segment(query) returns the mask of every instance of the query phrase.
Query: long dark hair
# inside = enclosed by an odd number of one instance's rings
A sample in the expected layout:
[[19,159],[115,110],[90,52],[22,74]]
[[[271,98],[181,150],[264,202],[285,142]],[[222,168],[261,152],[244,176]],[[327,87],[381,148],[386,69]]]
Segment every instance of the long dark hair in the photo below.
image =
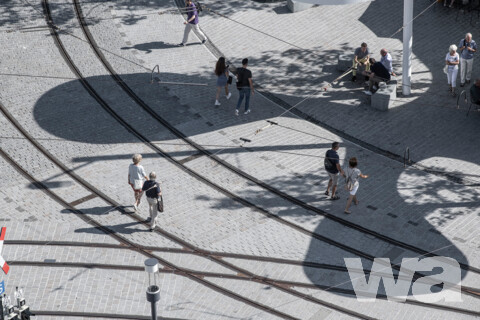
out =
[[226,67],[225,63],[225,59],[224,57],[220,57],[217,62],[216,65],[215,69],[215,73],[218,77],[219,76],[225,73]]

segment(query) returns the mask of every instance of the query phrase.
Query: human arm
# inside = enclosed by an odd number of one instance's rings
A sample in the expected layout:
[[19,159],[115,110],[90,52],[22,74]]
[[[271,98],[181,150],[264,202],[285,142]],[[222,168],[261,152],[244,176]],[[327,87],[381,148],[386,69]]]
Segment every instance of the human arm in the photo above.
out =
[[345,177],[345,173],[338,162],[337,161],[336,166],[337,170],[340,172],[343,177]]
[[364,178],[368,178],[368,175],[360,174],[359,177]]
[[476,52],[477,50],[477,46],[475,42],[474,43],[472,39],[471,45],[468,47],[467,48],[468,50],[472,52]]
[[248,78],[249,83],[251,90],[252,95],[254,95],[254,90],[252,78]]

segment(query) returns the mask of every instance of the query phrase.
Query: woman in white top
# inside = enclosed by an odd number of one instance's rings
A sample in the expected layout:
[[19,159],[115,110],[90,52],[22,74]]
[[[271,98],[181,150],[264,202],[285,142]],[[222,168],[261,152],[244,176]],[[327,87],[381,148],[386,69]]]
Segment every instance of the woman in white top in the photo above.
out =
[[458,72],[459,56],[457,52],[457,46],[453,44],[449,47],[449,54],[448,52],[446,56],[447,74],[449,89],[454,97],[456,95],[455,89],[456,85],[456,80]]
[[149,179],[148,178],[144,169],[139,163],[140,163],[143,157],[139,154],[135,154],[132,158],[133,163],[129,165],[128,181],[134,192],[135,201],[134,205],[135,211],[140,203],[141,198],[143,194],[142,189],[144,181]]
[[359,178],[368,178],[368,175],[363,175],[357,167],[358,161],[357,163],[357,158],[353,157],[349,159],[349,167],[344,170],[346,179],[346,186],[350,194],[346,204],[345,213],[350,214],[349,208],[351,203],[353,199],[356,206],[359,202],[356,196],[356,192],[358,191],[359,183]]

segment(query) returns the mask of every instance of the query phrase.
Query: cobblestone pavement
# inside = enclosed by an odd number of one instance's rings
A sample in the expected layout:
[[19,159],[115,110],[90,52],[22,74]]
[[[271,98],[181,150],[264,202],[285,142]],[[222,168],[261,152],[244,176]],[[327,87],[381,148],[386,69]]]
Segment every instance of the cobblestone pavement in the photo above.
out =
[[[391,49],[398,72],[401,53],[400,33],[388,38],[402,25],[401,16],[401,2],[389,3],[377,1],[349,6],[323,6],[293,14],[286,12],[285,2],[273,3],[208,1],[201,17],[201,26],[210,40],[204,47],[192,33],[187,47],[177,47],[183,33],[183,17],[176,12],[159,15],[155,12],[177,8],[175,1],[121,1],[80,1],[94,39],[114,69],[141,99],[184,134],[235,167],[287,194],[338,217],[419,248],[448,256],[478,269],[480,241],[478,234],[480,210],[478,144],[475,139],[479,121],[477,112],[466,118],[463,104],[457,111],[454,100],[443,89],[442,59],[450,43],[457,43],[466,31],[473,32],[464,16],[455,25],[445,23],[455,19],[455,12],[434,6],[414,22],[413,95],[396,99],[394,109],[382,114],[372,109],[358,84],[342,81],[325,93],[317,93],[318,87],[338,76],[335,67],[337,53],[350,51],[366,40],[376,56],[381,46]],[[175,165],[114,120],[82,87],[60,54],[46,26],[41,3],[10,0],[0,10],[0,44],[3,48],[0,66],[0,101],[26,131],[65,166],[124,207],[114,208],[56,167],[0,114],[1,149],[39,181],[86,216],[137,245],[161,248],[153,252],[169,263],[192,271],[225,274],[225,278],[205,277],[208,282],[298,319],[347,319],[351,317],[304,297],[311,297],[375,318],[404,319],[468,319],[474,316],[417,305],[377,301],[373,304],[358,303],[352,296],[287,284],[300,295],[260,283],[231,277],[240,274],[208,257],[189,254],[180,243],[148,229],[121,212],[131,210],[132,196],[124,174],[133,153],[143,153],[145,169],[159,172],[167,209],[161,217],[160,229],[197,248],[217,253],[226,262],[255,275],[286,282],[352,289],[347,272],[313,267],[322,264],[344,267],[344,258],[355,257],[358,251],[374,257],[389,257],[395,264],[418,255],[304,209],[229,171],[179,139],[145,112],[114,82],[87,43],[69,0],[50,1],[53,22],[61,28],[60,38],[79,71],[118,115],[185,167]],[[79,218],[19,174],[1,157],[0,222],[7,227],[7,241],[48,241],[50,245],[6,243],[2,254],[13,266],[5,278],[8,291],[17,284],[25,287],[27,300],[34,310],[105,313],[147,316],[150,308],[144,298],[146,275],[140,270],[119,270],[126,266],[143,267],[144,254],[121,247],[119,241]],[[180,319],[269,319],[277,317],[175,273],[160,275],[161,301],[158,308],[162,317]],[[323,155],[333,141],[341,141],[341,161],[357,155],[362,171],[370,175],[359,190],[360,204],[349,217],[343,215],[346,193],[340,190],[341,201],[331,202],[323,194],[328,177],[322,169]],[[236,89],[230,101],[222,97],[220,106],[214,106],[214,64],[221,51],[235,67],[248,55],[256,86],[262,87],[252,99],[252,114],[235,117]],[[401,155],[408,145],[414,160],[431,171],[408,167],[379,153],[379,149]],[[190,169],[258,207],[248,207],[189,174]],[[445,306],[480,312],[477,299],[464,293],[462,303],[440,302]],[[150,84],[150,70],[158,63],[161,81],[208,84],[204,86]],[[480,289],[479,273],[462,271],[462,285]],[[88,263],[117,265],[118,271],[51,264]],[[463,183],[452,181],[430,171],[447,172],[463,179]],[[59,246],[58,241],[83,243],[92,247]],[[428,1],[416,2],[416,14],[429,5]],[[303,230],[295,229],[272,218],[279,217]],[[145,218],[149,213],[143,202],[138,213]],[[372,262],[362,257],[363,267],[370,270]],[[282,109],[296,105],[294,114]],[[268,119],[277,123],[266,128]],[[476,59],[474,71],[480,70]]]

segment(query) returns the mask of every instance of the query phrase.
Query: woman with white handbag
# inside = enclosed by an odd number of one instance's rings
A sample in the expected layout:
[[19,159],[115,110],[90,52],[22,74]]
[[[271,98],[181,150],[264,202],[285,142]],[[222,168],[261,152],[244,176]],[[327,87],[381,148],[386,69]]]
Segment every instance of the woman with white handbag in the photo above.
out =
[[135,154],[132,158],[133,163],[129,165],[128,181],[134,192],[135,201],[133,206],[136,212],[142,196],[143,195],[142,188],[145,180],[149,180],[144,169],[139,163],[140,163],[143,157],[139,154]]

